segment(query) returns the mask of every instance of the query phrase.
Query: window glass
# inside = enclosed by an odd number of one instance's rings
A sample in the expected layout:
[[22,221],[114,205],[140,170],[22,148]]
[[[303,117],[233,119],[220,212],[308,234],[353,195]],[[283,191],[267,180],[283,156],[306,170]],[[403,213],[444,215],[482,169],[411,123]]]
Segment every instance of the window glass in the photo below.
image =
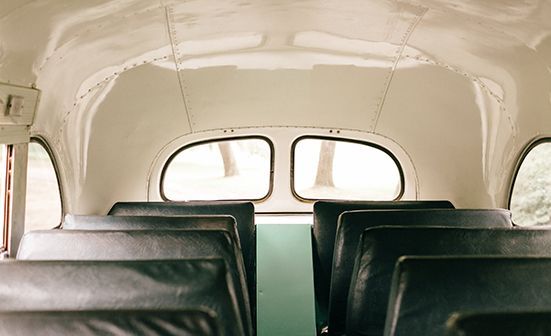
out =
[[60,191],[56,173],[50,157],[48,153],[40,143],[34,142],[30,142],[29,147],[26,198],[25,223],[25,232],[33,230],[46,229],[50,229],[55,227],[60,224],[62,212]]
[[547,225],[551,224],[551,142],[545,142],[534,147],[525,157],[520,167],[515,180],[510,204],[514,223],[518,225],[526,226],[537,225]]
[[294,151],[293,183],[295,192],[299,197],[306,199],[339,199],[362,200],[393,200],[401,195],[401,172],[394,159],[383,150],[362,143],[313,138],[302,138],[295,144]]
[[270,191],[271,175],[271,146],[266,140],[259,138],[245,138],[210,142],[186,147],[175,155],[168,163],[163,176],[162,189],[165,198],[172,200],[233,200],[240,199],[257,200],[266,197]]

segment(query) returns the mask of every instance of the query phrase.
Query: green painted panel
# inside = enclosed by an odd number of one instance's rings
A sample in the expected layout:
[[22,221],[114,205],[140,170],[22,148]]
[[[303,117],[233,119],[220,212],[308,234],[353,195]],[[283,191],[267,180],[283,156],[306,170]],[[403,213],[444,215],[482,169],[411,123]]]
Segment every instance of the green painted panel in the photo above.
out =
[[287,335],[294,336],[315,336],[315,316],[311,230],[311,226],[307,224],[262,224],[257,226],[257,336]]

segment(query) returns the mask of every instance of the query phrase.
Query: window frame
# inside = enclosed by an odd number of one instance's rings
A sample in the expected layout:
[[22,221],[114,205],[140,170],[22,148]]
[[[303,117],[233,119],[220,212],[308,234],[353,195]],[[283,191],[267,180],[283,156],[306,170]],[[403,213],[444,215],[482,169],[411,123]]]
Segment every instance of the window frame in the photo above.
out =
[[[57,161],[49,144],[42,136],[37,135],[31,137],[28,146],[32,143],[36,143],[40,145],[44,149],[48,156],[53,167],[56,178],[60,201],[60,207],[61,211],[59,220],[59,224],[53,228],[61,228],[65,212],[64,201],[64,196],[62,190],[63,190],[58,167]],[[27,157],[27,172],[28,174],[28,169],[29,161]],[[26,195],[25,197],[25,207],[26,205]]]
[[[521,168],[526,158],[531,151],[536,147],[542,144],[547,143],[551,143],[551,136],[546,136],[544,137],[540,137],[535,139],[528,143],[521,152],[517,159],[515,169],[512,175],[511,181],[509,189],[509,195],[507,205],[507,209],[511,212],[511,205],[513,193],[517,178]],[[512,223],[516,225],[518,224]]]
[[[296,145],[302,140],[306,139],[329,140],[333,141],[346,142],[368,146],[382,151],[390,157],[397,166],[400,178],[400,190],[396,197],[389,201],[397,201],[401,199],[405,192],[405,179],[403,169],[401,163],[392,152],[386,148],[378,144],[372,142],[355,139],[332,136],[315,135],[303,135],[297,138],[292,142],[290,156],[290,188],[293,196],[300,201],[306,203],[313,203],[319,200],[328,201],[345,201],[345,199],[325,198],[306,198],[299,195],[295,189],[295,153]],[[364,200],[356,200],[360,202]]]
[[257,199],[249,199],[245,198],[241,199],[218,199],[214,200],[196,199],[188,200],[191,201],[233,201],[237,202],[242,201],[250,201],[254,203],[259,203],[264,201],[270,197],[273,191],[274,173],[275,149],[272,141],[268,137],[259,135],[246,135],[244,136],[220,137],[206,140],[202,140],[188,143],[174,151],[168,158],[163,165],[159,185],[159,194],[164,202],[183,202],[180,200],[173,200],[166,197],[164,190],[164,184],[166,172],[171,163],[177,155],[188,149],[196,146],[225,141],[230,141],[254,139],[265,141],[268,145],[270,150],[269,188],[265,196]]
[[1,144],[5,146],[1,148],[6,156],[5,160],[5,164],[0,167],[3,171],[0,175],[4,180],[2,194],[3,192],[2,202],[3,214],[2,219],[3,223],[2,232],[1,231],[2,237],[0,247],[0,253],[4,253],[8,251],[10,238],[11,212],[11,206],[13,199],[13,180],[14,158],[14,148],[13,144]]

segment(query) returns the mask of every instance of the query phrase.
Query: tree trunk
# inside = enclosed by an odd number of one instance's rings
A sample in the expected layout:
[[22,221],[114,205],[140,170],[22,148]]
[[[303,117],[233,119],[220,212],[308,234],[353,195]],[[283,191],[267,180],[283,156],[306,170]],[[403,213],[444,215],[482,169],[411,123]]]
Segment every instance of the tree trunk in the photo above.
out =
[[320,186],[334,187],[333,174],[333,165],[335,150],[335,141],[329,141],[325,140],[321,142],[321,146],[315,183],[314,185]]
[[236,160],[231,148],[231,144],[227,141],[223,141],[218,144],[219,150],[223,160],[224,168],[224,176],[227,177],[235,176],[239,174],[239,172]]

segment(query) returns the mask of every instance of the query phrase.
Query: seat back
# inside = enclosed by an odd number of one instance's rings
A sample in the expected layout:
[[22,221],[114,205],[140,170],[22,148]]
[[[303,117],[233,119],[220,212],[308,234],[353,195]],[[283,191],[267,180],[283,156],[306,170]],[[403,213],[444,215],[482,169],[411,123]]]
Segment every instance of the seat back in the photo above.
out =
[[507,210],[499,209],[483,210],[453,209],[405,209],[401,210],[364,210],[344,212],[340,217],[337,231],[333,261],[333,269],[331,282],[329,308],[329,329],[335,333],[342,333],[345,329],[346,316],[348,297],[354,262],[361,235],[365,229],[376,226],[388,225],[395,226],[439,226],[462,227],[503,227],[512,228],[511,213]]
[[76,230],[172,230],[176,229],[181,230],[223,230],[227,231],[238,246],[241,247],[237,231],[235,219],[231,216],[217,215],[195,215],[173,216],[115,216],[111,215],[103,216],[91,216],[67,214],[64,219],[63,229]]
[[453,208],[453,204],[448,201],[316,201],[313,207],[313,254],[315,285],[316,301],[318,305],[318,324],[325,323],[328,308],[333,255],[338,218],[344,211],[359,210],[382,209],[434,208]]
[[26,311],[93,310],[166,310],[194,309],[200,307],[214,312],[224,333],[237,336],[245,334],[234,290],[235,286],[226,266],[226,262],[220,258],[200,260],[110,261],[5,261],[0,263],[0,273],[2,277],[0,284],[0,311],[11,311],[22,312]]
[[373,335],[381,335],[385,323],[388,301],[395,264],[400,257],[406,255],[424,256],[465,255],[473,256],[482,255],[498,255],[502,256],[519,255],[526,255],[551,256],[551,230],[492,228],[452,228],[430,227],[377,227],[365,230],[358,251],[351,280],[347,313],[346,330],[353,334],[366,333]]
[[0,312],[0,335],[39,335],[43,336],[76,335],[88,336],[105,335],[125,335],[180,336],[221,336],[220,327],[215,317],[215,313],[210,310],[199,309],[189,310],[141,310],[121,311],[113,310],[69,311]]
[[522,312],[517,311],[513,312],[477,313],[461,313],[453,314],[446,323],[447,329],[446,336],[477,336],[500,335],[520,336],[551,335],[551,311],[539,312],[528,311]]
[[446,322],[450,315],[457,311],[467,311],[492,312],[498,310],[517,310],[546,311],[551,310],[551,258],[523,257],[402,257],[397,265],[393,281],[385,330],[385,335],[392,336],[397,335],[420,336],[444,335],[446,327]]
[[119,216],[123,215],[130,216],[170,216],[193,215],[228,215],[234,217],[236,221],[239,236],[249,285],[251,298],[254,300],[256,279],[256,259],[254,211],[254,205],[250,202],[203,201],[192,201],[188,202],[116,202],[107,214]]
[[222,230],[154,230],[106,231],[74,230],[45,230],[27,232],[21,241],[17,257],[21,260],[145,260],[168,259],[201,258],[222,258],[227,262],[236,290],[238,303],[243,319],[243,324],[246,328],[252,325],[250,306],[242,258],[239,249],[233,242],[229,233]]

